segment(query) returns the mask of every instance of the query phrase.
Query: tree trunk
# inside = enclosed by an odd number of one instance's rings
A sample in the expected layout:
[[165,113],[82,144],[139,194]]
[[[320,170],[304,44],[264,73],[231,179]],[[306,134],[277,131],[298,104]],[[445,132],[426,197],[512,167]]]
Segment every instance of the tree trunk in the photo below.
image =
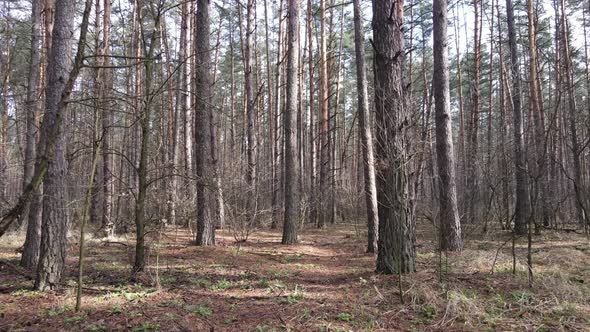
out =
[[[32,181],[36,155],[36,144],[37,134],[36,117],[38,110],[38,104],[39,94],[37,87],[39,82],[41,59],[41,0],[33,0],[31,17],[32,21],[31,36],[31,61],[30,59],[27,93],[26,116],[26,140],[24,161],[23,184],[23,190],[25,192],[27,185]],[[23,253],[20,262],[21,266],[28,268],[36,268],[38,263],[41,233],[39,201],[41,197],[38,192],[34,194],[33,200],[37,200],[37,208],[31,209],[31,202],[27,203],[21,217],[22,221],[28,221],[27,226],[27,230]],[[29,212],[36,215],[29,219]]]
[[44,193],[40,253],[35,284],[37,290],[55,289],[61,280],[67,252],[67,233],[68,219],[65,200],[66,194],[65,180],[66,170],[65,148],[66,142],[62,122],[68,99],[81,66],[84,53],[89,17],[92,1],[87,0],[85,7],[81,26],[79,43],[73,66],[68,55],[71,49],[71,40],[74,35],[75,0],[56,0],[55,24],[52,34],[51,50],[48,63],[47,74],[48,88],[46,92],[46,110],[41,130],[40,146],[37,154],[38,164],[29,190],[33,191],[35,179],[43,178]]
[[288,0],[288,25],[287,32],[288,36],[287,61],[287,84],[286,109],[283,117],[285,132],[285,179],[284,202],[285,206],[284,221],[282,244],[292,244],[297,242],[297,229],[300,215],[298,186],[299,168],[297,140],[297,131],[296,120],[298,105],[298,83],[299,61],[299,15],[298,0]]
[[476,222],[478,218],[477,209],[479,202],[478,178],[477,169],[478,160],[477,156],[478,150],[478,144],[480,101],[480,46],[481,42],[479,29],[480,25],[480,16],[479,12],[480,6],[480,0],[473,0],[474,14],[474,74],[471,89],[471,111],[468,126],[468,135],[466,163],[466,191],[467,195],[466,208],[467,217],[472,223]]
[[367,241],[367,253],[376,253],[378,237],[377,230],[379,222],[377,211],[377,200],[374,157],[373,152],[373,141],[368,101],[368,94],[365,63],[364,38],[360,0],[354,0],[355,55],[357,79],[358,111],[359,125],[358,129],[361,134],[363,166],[364,172],[364,186],[367,214],[367,224],[368,228]]
[[257,195],[256,191],[257,161],[256,108],[254,97],[253,82],[253,74],[254,66],[253,62],[254,36],[255,24],[254,20],[255,4],[255,0],[247,0],[246,39],[244,55],[244,84],[246,99],[247,127],[246,126],[247,144],[247,161],[246,182],[248,186],[249,198],[248,214],[250,223],[254,224]]
[[317,222],[317,170],[317,145],[315,141],[317,137],[316,133],[314,95],[314,75],[313,52],[313,48],[312,27],[313,23],[312,16],[312,1],[308,0],[307,5],[307,18],[308,52],[308,62],[309,78],[308,82],[309,86],[309,138],[310,160],[310,177],[309,218],[309,222],[313,224]]
[[572,61],[571,59],[569,39],[569,26],[565,11],[565,4],[564,0],[560,0],[561,34],[565,82],[566,86],[568,100],[570,141],[572,157],[573,185],[575,199],[576,217],[579,224],[584,225],[588,216],[584,213],[584,198],[582,192],[584,187],[581,170],[580,145],[577,131],[577,115],[578,111],[575,99],[575,88],[573,76]]
[[[139,162],[137,169],[138,189],[135,207],[136,245],[135,260],[133,268],[133,273],[143,272],[145,268],[145,248],[146,222],[145,211],[147,196],[147,190],[149,185],[148,178],[148,160],[149,148],[151,137],[151,120],[154,94],[153,87],[153,81],[155,72],[154,67],[154,55],[157,45],[159,35],[156,30],[160,27],[160,11],[154,18],[154,23],[149,45],[143,45],[144,52],[143,56],[146,60],[144,62],[144,71],[145,76],[143,81],[144,85],[142,108],[140,115],[139,121],[141,129],[141,136]],[[142,29],[142,22],[139,22],[139,29]],[[138,19],[143,18],[139,12]],[[143,11],[140,7],[136,10]],[[142,35],[146,34],[143,31]],[[138,83],[137,87],[141,86]]]
[[533,207],[534,210],[541,209],[541,217],[545,226],[549,226],[549,211],[545,197],[547,191],[546,182],[545,160],[547,149],[544,126],[542,120],[542,109],[540,105],[539,82],[537,67],[536,28],[535,16],[533,8],[533,0],[527,0],[528,34],[529,72],[529,91],[530,105],[534,123],[535,148],[536,154],[535,172],[533,174],[535,181],[534,186],[535,200],[538,200]]
[[376,162],[377,194],[379,205],[379,234],[377,264],[376,271],[382,273],[403,273],[414,272],[416,268],[414,238],[414,226],[411,203],[409,199],[409,182],[407,166],[408,161],[407,146],[407,132],[411,124],[410,113],[406,106],[404,76],[403,0],[373,0],[373,26],[375,62],[375,97],[376,119]]
[[513,123],[515,168],[516,188],[516,200],[514,222],[514,232],[519,235],[524,235],[527,231],[527,219],[530,213],[530,203],[528,189],[528,172],[526,166],[525,153],[523,135],[523,120],[520,95],[521,91],[520,74],[515,25],[514,10],[512,0],[506,0],[508,30],[509,38],[510,54],[513,90],[512,95]]
[[440,240],[441,250],[449,250],[453,251],[462,249],[461,227],[457,205],[454,158],[450,112],[450,101],[449,78],[447,42],[447,0],[439,0],[433,2],[433,91],[435,102],[436,142],[438,175],[439,175],[439,220],[441,229]]
[[328,82],[326,38],[325,0],[320,0],[320,45],[319,56],[320,54],[319,65],[320,70],[319,77],[319,113],[320,118],[319,137],[320,163],[319,195],[318,218],[318,228],[325,227],[327,217],[327,204],[328,180],[330,163],[329,138],[329,109]]
[[108,101],[108,95],[113,85],[110,66],[110,29],[111,23],[110,19],[111,11],[111,5],[110,0],[104,0],[102,50],[101,54],[103,58],[102,79],[101,88],[99,98],[99,105],[101,105],[102,125],[102,174],[103,210],[101,227],[104,235],[108,238],[114,237],[114,225],[112,217],[113,203],[113,178],[112,174],[114,161],[111,149],[112,139],[111,127],[114,121],[114,116],[112,106]]
[[211,54],[210,47],[210,17],[209,12],[210,0],[198,0],[195,33],[196,37],[195,44],[196,61],[195,72],[196,89],[195,94],[196,100],[195,104],[196,122],[196,156],[198,156],[196,165],[197,181],[197,225],[196,244],[200,246],[215,245],[215,226],[211,209],[214,205],[214,175],[212,171],[212,166],[210,120],[211,108],[209,104],[211,100],[210,71]]

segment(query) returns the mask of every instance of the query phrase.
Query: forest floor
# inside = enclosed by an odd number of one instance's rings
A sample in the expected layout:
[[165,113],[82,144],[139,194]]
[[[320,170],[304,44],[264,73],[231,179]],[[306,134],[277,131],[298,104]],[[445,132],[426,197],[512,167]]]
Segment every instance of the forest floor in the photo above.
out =
[[[468,237],[465,250],[459,254],[448,254],[443,283],[439,281],[439,256],[435,249],[430,225],[420,224],[417,247],[418,272],[401,278],[404,303],[400,302],[398,277],[374,274],[374,256],[365,254],[364,233],[353,225],[337,225],[326,230],[306,229],[300,234],[301,244],[282,247],[279,232],[261,231],[253,233],[246,243],[236,243],[230,232],[218,232],[218,246],[204,248],[191,245],[191,235],[185,230],[168,229],[157,246],[152,242],[148,272],[131,282],[129,275],[133,254],[133,239],[119,239],[115,242],[90,241],[88,246],[82,312],[74,312],[78,244],[71,245],[67,262],[66,283],[61,291],[41,293],[31,291],[31,272],[17,268],[22,237],[4,237],[0,243],[0,315],[0,331],[327,331],[590,331],[590,241],[580,234],[548,231],[534,238],[533,252],[534,268],[534,285],[528,288],[525,239],[519,240],[516,249],[518,259],[516,276],[512,274],[510,234],[502,231]],[[497,254],[494,273],[490,270]]]

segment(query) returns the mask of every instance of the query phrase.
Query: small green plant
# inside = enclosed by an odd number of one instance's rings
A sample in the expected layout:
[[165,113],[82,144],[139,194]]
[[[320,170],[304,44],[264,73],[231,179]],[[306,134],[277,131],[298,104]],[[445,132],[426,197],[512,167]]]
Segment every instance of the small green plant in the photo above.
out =
[[525,291],[517,290],[511,293],[512,298],[516,301],[520,303],[530,303],[532,299],[531,294]]
[[257,325],[255,329],[256,332],[276,332],[277,330],[277,329],[269,327],[270,326],[264,325]]
[[231,318],[224,319],[222,322],[227,325],[231,324],[238,321],[239,320],[235,317],[231,317]]
[[271,282],[270,282],[266,290],[269,293],[271,293],[277,290],[282,290],[287,288],[287,286],[280,280],[275,280]]
[[269,286],[269,281],[266,277],[262,277],[264,278],[259,279],[256,283],[258,287],[263,288],[268,288]]
[[111,305],[107,311],[110,315],[117,314],[119,314],[123,312],[123,308],[121,304],[117,303],[115,303]]
[[211,309],[207,306],[203,304],[197,304],[195,305],[188,305],[184,308],[188,311],[202,316],[209,316],[213,314],[213,310]]
[[311,310],[308,308],[304,308],[301,318],[302,319],[309,319],[311,316]]
[[103,323],[96,323],[98,324],[93,324],[86,327],[86,330],[91,331],[102,331],[107,330],[107,326]]
[[138,332],[152,330],[157,330],[161,327],[160,326],[159,324],[146,323],[142,323],[140,326],[134,327],[130,330],[133,332]]
[[337,313],[336,318],[339,320],[348,322],[352,320],[353,317],[352,314],[346,312],[342,312],[338,314]]
[[66,312],[71,311],[73,310],[72,306],[68,305],[60,305],[58,306],[53,308],[47,311],[47,315],[50,317],[54,317]]
[[191,284],[195,285],[196,287],[203,288],[210,288],[212,285],[211,281],[209,279],[205,278],[194,278],[190,280]]
[[68,317],[64,318],[64,323],[72,323],[81,321],[85,319],[86,315],[84,314],[79,314],[81,315],[77,315],[70,317]]
[[208,288],[212,290],[214,291],[225,290],[231,287],[231,282],[225,279],[220,279],[222,280],[219,280],[213,285]]
[[122,292],[123,297],[128,301],[132,301],[140,298],[147,297],[148,295],[148,293],[144,291],[136,292],[124,292],[126,291]]
[[173,284],[177,282],[177,278],[173,276],[161,276],[160,279],[160,283],[163,285],[168,285]]
[[240,289],[245,290],[249,290],[253,288],[255,288],[254,287],[253,283],[248,280],[241,280],[239,281]]
[[280,260],[282,264],[288,264],[301,257],[299,256],[301,255],[288,255],[281,257],[281,259]]
[[300,290],[298,285],[296,285],[294,291],[286,297],[286,302],[290,304],[296,303],[300,300],[304,298],[305,294],[304,290],[301,289]]
[[430,320],[434,318],[436,315],[436,309],[434,306],[430,305],[425,305],[420,308],[420,312],[421,316],[425,318]]
[[40,292],[27,289],[21,289],[14,291],[9,295],[16,297],[20,296],[29,297],[35,296],[39,294],[39,293]]
[[285,270],[274,270],[272,269],[267,272],[274,278],[286,278],[290,276],[290,272]]
[[238,276],[239,277],[242,279],[249,279],[256,276],[256,273],[252,271],[248,270],[247,270],[239,273]]
[[546,326],[547,325],[542,324],[538,326],[537,326],[534,331],[537,332],[547,332],[551,330]]

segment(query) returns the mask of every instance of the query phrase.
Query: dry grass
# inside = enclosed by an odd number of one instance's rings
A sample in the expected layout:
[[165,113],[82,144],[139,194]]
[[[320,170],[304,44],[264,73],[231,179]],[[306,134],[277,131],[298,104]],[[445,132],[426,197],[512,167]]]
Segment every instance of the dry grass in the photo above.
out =
[[[216,248],[201,248],[190,245],[190,234],[183,230],[167,230],[161,244],[150,243],[150,269],[136,281],[128,278],[133,251],[132,238],[122,237],[109,244],[96,239],[89,242],[83,313],[73,313],[76,244],[72,241],[65,286],[60,292],[38,293],[30,291],[32,281],[5,265],[0,265],[0,330],[47,331],[66,330],[199,331],[215,329],[221,331],[380,331],[590,331],[590,246],[588,240],[576,234],[548,233],[534,238],[534,287],[529,290],[526,269],[526,242],[517,243],[517,273],[513,276],[510,244],[497,251],[510,235],[499,231],[483,237],[467,239],[464,252],[442,257],[444,274],[440,275],[439,260],[428,224],[420,224],[418,239],[418,273],[402,277],[404,305],[400,301],[397,276],[374,275],[374,256],[364,254],[364,242],[351,225],[343,225],[327,230],[305,229],[297,246],[280,246],[280,232],[259,232],[252,235],[247,243],[235,244],[231,234],[220,231],[219,244]],[[1,260],[17,265],[22,236],[2,237],[0,252]],[[156,288],[155,252],[159,252],[158,276],[161,289]],[[494,273],[489,273],[498,252]]]

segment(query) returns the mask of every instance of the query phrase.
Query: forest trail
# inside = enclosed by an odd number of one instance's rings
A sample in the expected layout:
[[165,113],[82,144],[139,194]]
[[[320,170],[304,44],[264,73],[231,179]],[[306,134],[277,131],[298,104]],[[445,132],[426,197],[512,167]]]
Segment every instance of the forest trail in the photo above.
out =
[[[374,256],[365,254],[364,232],[353,225],[337,225],[325,230],[307,229],[302,232],[299,245],[280,246],[280,232],[266,231],[256,232],[245,242],[237,244],[231,232],[219,231],[217,247],[197,247],[190,244],[191,235],[185,230],[168,229],[162,236],[160,247],[150,241],[148,272],[131,281],[129,275],[133,254],[132,239],[119,239],[115,242],[90,241],[87,253],[83,309],[79,314],[72,311],[75,301],[76,245],[71,245],[65,287],[59,292],[39,293],[30,291],[33,282],[16,270],[18,254],[15,250],[20,244],[17,238],[9,238],[0,245],[0,258],[11,265],[0,264],[0,330],[51,331],[157,331],[348,331],[353,330],[450,331],[496,331],[517,330],[554,331],[561,330],[588,331],[590,323],[590,246],[585,238],[577,234],[555,233],[535,238],[535,260],[535,288],[527,289],[526,269],[517,263],[517,276],[511,275],[510,245],[500,249],[493,276],[490,271],[496,252],[510,235],[499,231],[479,239],[471,239],[463,253],[448,256],[448,272],[442,285],[438,281],[437,266],[439,259],[429,235],[433,231],[426,225],[419,225],[418,246],[418,273],[403,277],[404,304],[400,304],[397,277],[374,274]],[[517,245],[517,254],[524,264],[525,242]],[[160,290],[156,287],[156,264],[159,268]]]

